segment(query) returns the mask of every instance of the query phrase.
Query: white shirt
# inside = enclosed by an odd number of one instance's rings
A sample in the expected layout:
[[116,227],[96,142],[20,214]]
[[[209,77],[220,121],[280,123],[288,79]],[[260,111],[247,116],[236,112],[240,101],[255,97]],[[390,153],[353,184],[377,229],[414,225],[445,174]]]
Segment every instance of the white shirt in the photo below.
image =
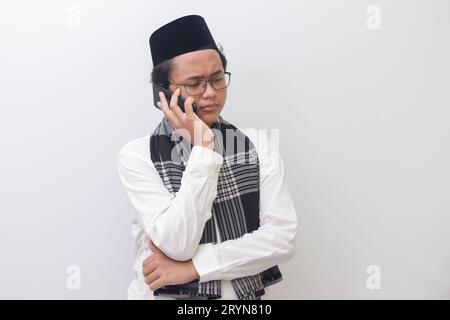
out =
[[[239,129],[251,139],[257,151],[260,165],[260,228],[237,239],[222,242],[216,226],[219,243],[199,244],[205,223],[212,217],[212,204],[217,194],[217,184],[219,172],[223,162],[223,157],[214,151],[200,146],[193,146],[183,174],[179,191],[173,196],[166,188],[150,158],[149,144],[150,136],[145,136],[129,142],[120,150],[117,160],[119,175],[133,210],[132,231],[135,247],[134,277],[128,289],[128,299],[171,299],[163,296],[155,296],[144,280],[142,272],[142,262],[153,253],[147,246],[148,238],[169,257],[179,261],[191,259],[200,277],[199,281],[221,280],[222,288],[222,299],[238,299],[231,284],[232,279],[256,274],[290,259],[295,253],[294,241],[297,228],[297,216],[286,183],[283,161],[277,152],[272,152],[270,139],[264,133]],[[266,287],[266,295],[261,299],[267,299],[269,291]]]

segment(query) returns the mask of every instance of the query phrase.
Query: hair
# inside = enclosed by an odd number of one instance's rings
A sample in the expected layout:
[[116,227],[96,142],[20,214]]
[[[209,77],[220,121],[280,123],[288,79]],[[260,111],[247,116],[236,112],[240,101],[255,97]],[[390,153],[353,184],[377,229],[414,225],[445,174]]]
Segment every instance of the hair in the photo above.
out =
[[[161,85],[165,88],[169,88],[169,77],[173,67],[173,59],[168,59],[153,67],[151,74],[151,82],[156,83]],[[219,45],[219,49],[217,51],[221,60],[225,72],[227,65],[227,60],[223,52],[223,47]]]

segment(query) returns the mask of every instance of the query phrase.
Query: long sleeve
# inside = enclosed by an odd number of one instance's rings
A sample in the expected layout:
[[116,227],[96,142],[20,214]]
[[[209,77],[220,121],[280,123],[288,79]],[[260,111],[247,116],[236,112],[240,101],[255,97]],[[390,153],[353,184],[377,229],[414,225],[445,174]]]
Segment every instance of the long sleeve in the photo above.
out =
[[168,256],[173,259],[182,261],[190,259],[195,253],[203,232],[204,225],[211,217],[212,204],[217,194],[217,186],[218,176],[223,160],[222,156],[207,148],[196,146],[192,148],[186,167],[181,180],[181,186],[175,195],[171,194],[164,185],[150,158],[145,159],[141,152],[135,152],[132,147],[126,146],[118,153],[117,162],[119,174],[127,196],[133,208],[137,220],[148,237]]
[[297,224],[296,213],[286,184],[284,166],[280,155],[269,156],[260,168],[261,179],[260,184],[260,227],[252,233],[247,233],[243,237],[214,244],[200,244],[192,260],[200,276],[200,282],[215,280],[230,280],[259,273],[273,266],[289,260],[295,253],[294,241],[296,236]]

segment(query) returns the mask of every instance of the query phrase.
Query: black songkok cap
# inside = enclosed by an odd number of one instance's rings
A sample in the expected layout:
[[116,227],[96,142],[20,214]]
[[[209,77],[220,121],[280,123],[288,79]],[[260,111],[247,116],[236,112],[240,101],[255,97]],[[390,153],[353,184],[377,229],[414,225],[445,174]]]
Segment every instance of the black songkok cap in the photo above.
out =
[[218,51],[216,44],[204,19],[198,15],[189,15],[177,19],[164,25],[152,33],[149,40],[153,64],[155,66],[164,61],[185,53],[205,49],[214,49]]

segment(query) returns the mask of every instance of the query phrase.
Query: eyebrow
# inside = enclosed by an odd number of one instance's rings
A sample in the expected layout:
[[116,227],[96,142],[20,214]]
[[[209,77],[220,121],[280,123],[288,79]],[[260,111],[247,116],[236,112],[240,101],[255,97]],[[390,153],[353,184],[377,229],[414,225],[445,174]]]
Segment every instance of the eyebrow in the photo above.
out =
[[[186,77],[185,81],[190,80],[203,79],[203,77],[201,76],[192,76],[187,78]],[[210,75],[210,77],[218,74],[224,72],[222,69],[220,69],[216,71]]]

